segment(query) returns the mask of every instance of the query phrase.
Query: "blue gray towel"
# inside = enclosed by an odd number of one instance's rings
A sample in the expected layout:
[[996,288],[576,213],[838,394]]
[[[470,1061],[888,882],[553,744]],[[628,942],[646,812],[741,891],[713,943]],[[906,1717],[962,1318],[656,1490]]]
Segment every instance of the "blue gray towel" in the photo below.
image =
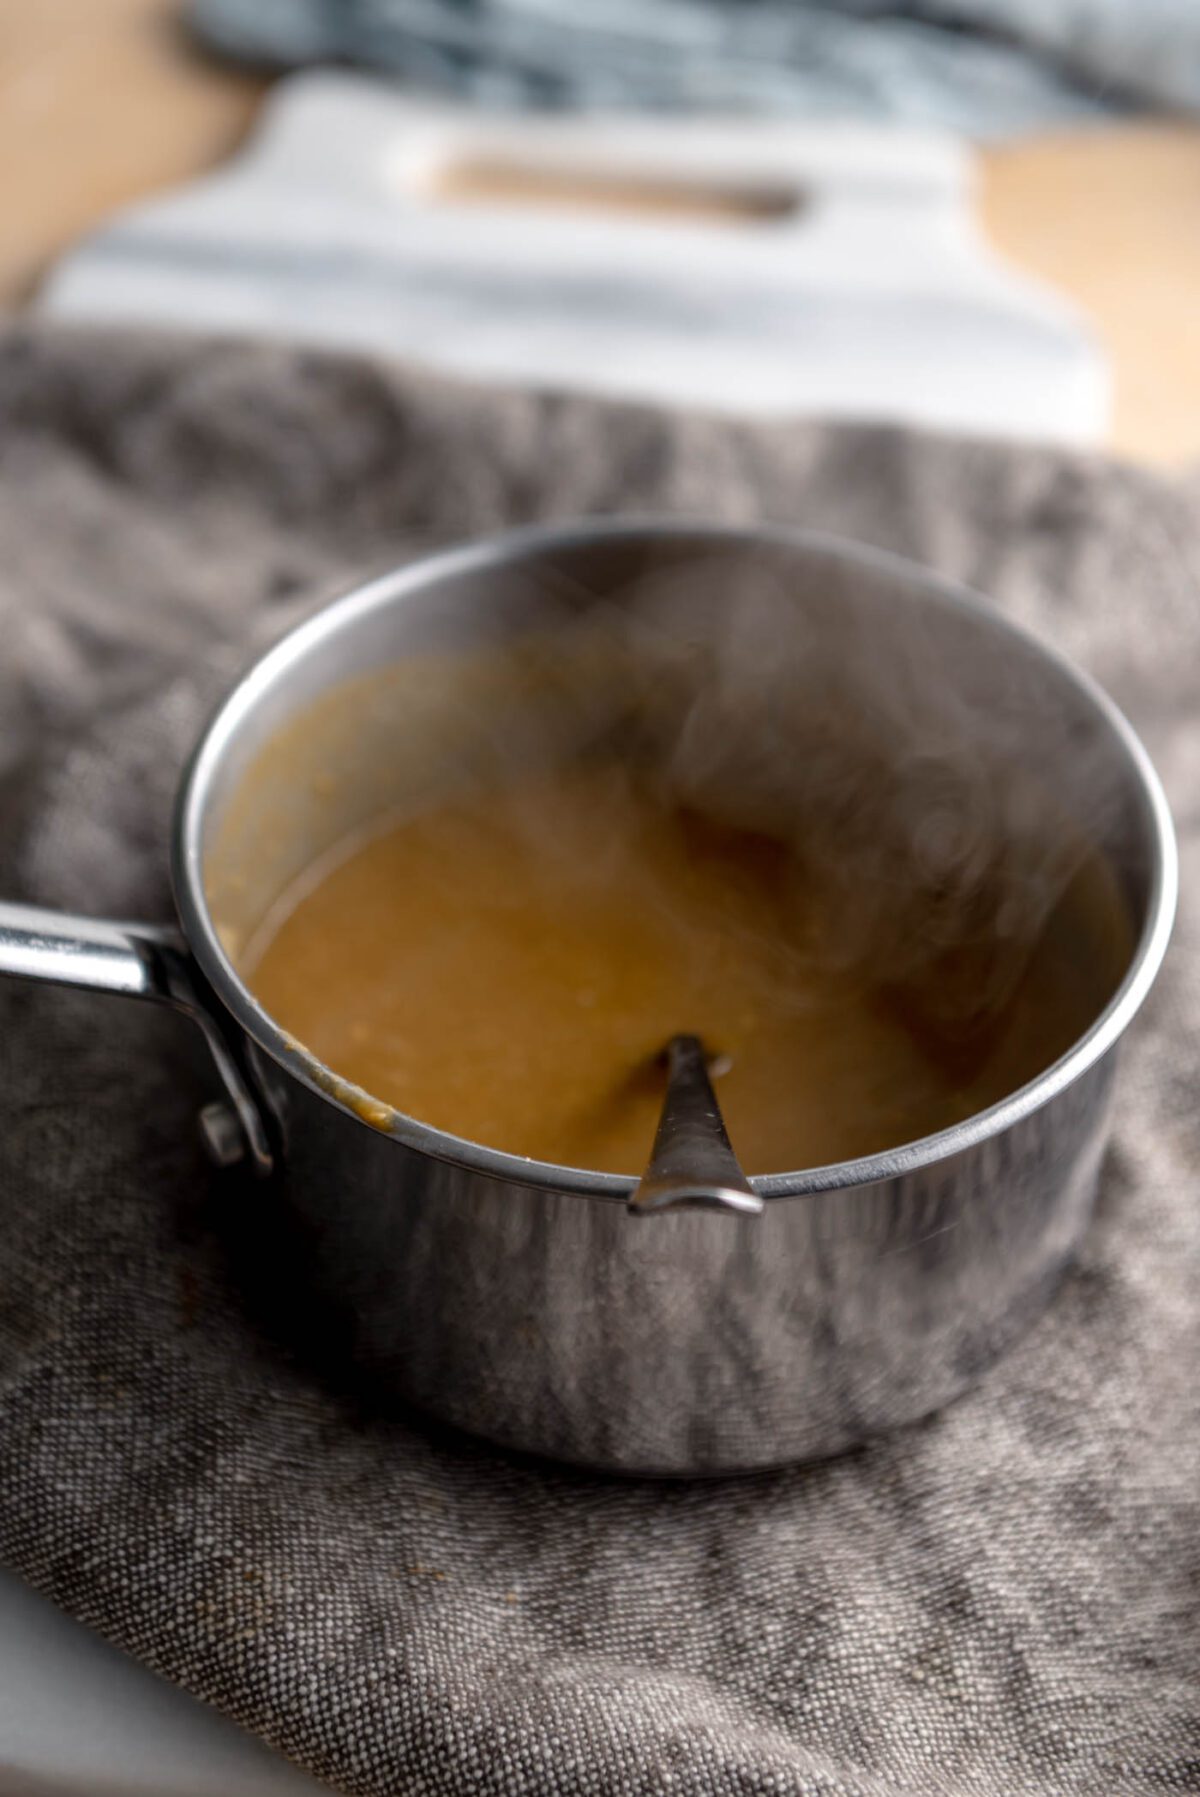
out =
[[494,104],[584,108],[705,110],[897,120],[942,126],[976,136],[1006,135],[1049,123],[1101,118],[1129,111],[1200,109],[1200,3],[1196,0],[190,0],[191,21],[207,43],[243,60],[279,67],[339,59],[384,68],[416,84]]

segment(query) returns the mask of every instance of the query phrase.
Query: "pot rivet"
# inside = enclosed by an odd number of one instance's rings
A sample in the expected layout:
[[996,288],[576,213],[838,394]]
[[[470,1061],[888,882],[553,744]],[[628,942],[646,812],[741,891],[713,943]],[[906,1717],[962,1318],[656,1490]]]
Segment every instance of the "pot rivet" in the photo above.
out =
[[200,1111],[198,1120],[202,1144],[209,1158],[217,1167],[225,1168],[235,1165],[245,1157],[246,1141],[241,1123],[234,1109],[226,1103],[218,1100],[208,1104]]

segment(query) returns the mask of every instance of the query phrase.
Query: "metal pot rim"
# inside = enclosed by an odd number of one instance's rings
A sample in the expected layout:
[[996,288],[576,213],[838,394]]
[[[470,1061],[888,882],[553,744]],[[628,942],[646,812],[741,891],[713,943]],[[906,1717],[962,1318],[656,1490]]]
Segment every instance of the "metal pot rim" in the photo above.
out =
[[[821,551],[858,567],[903,577],[935,601],[985,617],[990,627],[1018,639],[1055,667],[1101,717],[1125,754],[1150,827],[1155,853],[1145,918],[1127,974],[1091,1027],[1049,1068],[992,1106],[941,1132],[853,1161],[756,1177],[752,1183],[767,1198],[799,1197],[893,1179],[962,1152],[1000,1133],[1053,1099],[1115,1044],[1146,997],[1164,955],[1173,922],[1177,888],[1177,852],[1167,800],[1147,754],[1126,718],[1092,678],[969,588],[886,551],[820,532],[780,525],[729,525],[686,518],[635,515],[511,529],[465,546],[429,554],[358,587],[296,627],[255,663],[222,701],[199,740],[180,785],[170,853],[176,902],[187,941],[214,993],[239,1025],[271,1059],[323,1099],[355,1116],[363,1128],[373,1127],[338,1094],[339,1080],[283,1032],[242,982],[220,943],[206,900],[203,878],[203,828],[211,788],[227,744],[241,722],[284,669],[347,625],[430,583],[502,564],[535,548],[586,546],[589,542],[680,535]],[[636,1182],[634,1178],[530,1160],[468,1141],[395,1112],[389,1134],[412,1149],[494,1179],[581,1196],[627,1202]]]

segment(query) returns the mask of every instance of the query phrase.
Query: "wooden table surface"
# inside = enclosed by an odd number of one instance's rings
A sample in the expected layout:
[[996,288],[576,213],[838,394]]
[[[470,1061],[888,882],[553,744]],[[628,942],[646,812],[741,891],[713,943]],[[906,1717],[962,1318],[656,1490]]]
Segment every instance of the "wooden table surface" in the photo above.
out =
[[[0,0],[0,303],[17,304],[34,288],[39,273],[59,250],[117,206],[187,179],[224,159],[250,129],[265,83],[209,61],[191,46],[177,20],[177,0]],[[1200,454],[1200,126],[1169,124],[1096,128],[1031,139],[983,151],[980,202],[984,227],[996,247],[1022,269],[1043,276],[1079,304],[1105,345],[1116,375],[1112,448],[1141,459],[1169,464]]]

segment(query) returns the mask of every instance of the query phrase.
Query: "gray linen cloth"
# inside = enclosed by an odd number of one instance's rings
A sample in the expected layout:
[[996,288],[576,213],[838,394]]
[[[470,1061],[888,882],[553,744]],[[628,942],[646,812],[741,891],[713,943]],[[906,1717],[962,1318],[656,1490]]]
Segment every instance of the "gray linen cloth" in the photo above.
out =
[[891,546],[972,581],[1103,679],[1149,738],[1183,831],[1184,905],[1171,960],[1130,1041],[1098,1216],[1077,1270],[1025,1343],[973,1393],[939,1417],[828,1464],[716,1485],[619,1483],[526,1463],[430,1427],[378,1416],[305,1361],[251,1306],[228,1236],[248,1207],[202,1164],[193,1115],[209,1090],[183,1020],[133,1003],[0,983],[0,1558],[76,1615],[350,1794],[696,1793],[842,1797],[1193,1792],[1200,1790],[1197,1170],[1200,1165],[1200,516],[1186,487],[1101,462],[856,428],[738,426],[572,399],[476,392],[404,373],[266,348],[15,331],[0,340],[0,885],[9,896],[115,915],[168,916],[164,847],[176,774],[207,708],[245,659],[333,590],[426,544],[522,520],[623,507],[803,521]]

